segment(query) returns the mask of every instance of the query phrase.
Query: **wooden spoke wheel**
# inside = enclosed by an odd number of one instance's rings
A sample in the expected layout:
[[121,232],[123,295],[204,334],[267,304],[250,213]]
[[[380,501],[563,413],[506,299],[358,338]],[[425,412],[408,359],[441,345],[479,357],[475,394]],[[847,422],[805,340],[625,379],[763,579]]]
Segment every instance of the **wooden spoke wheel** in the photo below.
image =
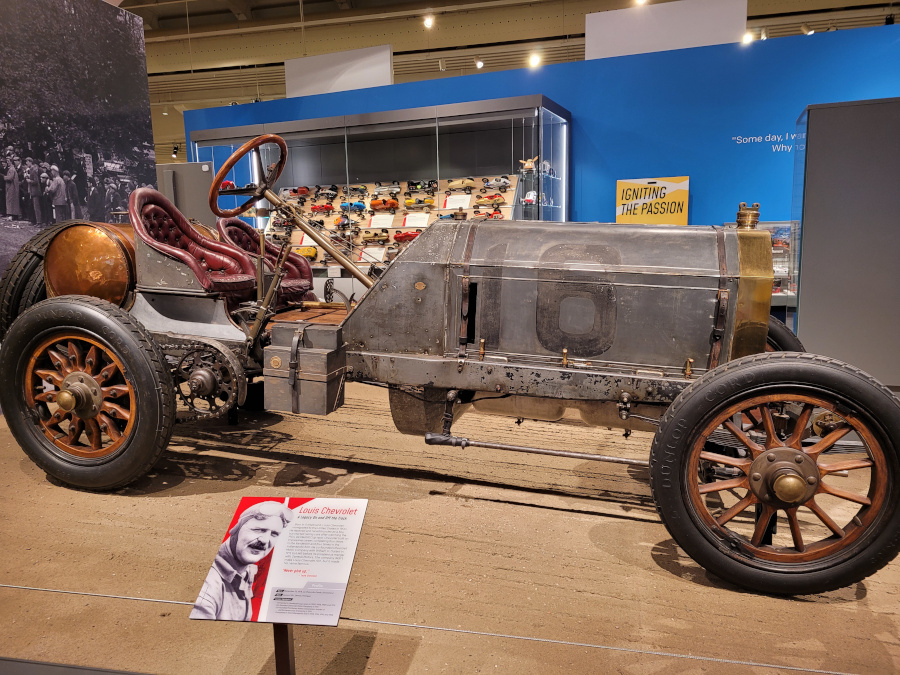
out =
[[118,452],[133,432],[137,401],[133,386],[126,378],[124,364],[110,348],[96,339],[71,331],[63,331],[36,346],[28,360],[24,380],[25,403],[36,412],[42,432],[50,443],[65,456],[81,458],[104,458]]
[[651,451],[651,483],[659,514],[677,543],[705,568],[732,582],[762,592],[794,594],[823,592],[858,581],[886,564],[900,550],[900,492],[896,483],[900,472],[900,406],[888,390],[867,375],[835,360],[795,354],[763,354],[741,359],[709,372],[681,394],[664,417]]
[[0,391],[0,402],[13,436],[32,460],[57,480],[83,489],[112,489],[131,482],[148,471],[168,444],[175,418],[175,398],[170,369],[158,345],[138,321],[111,303],[86,296],[58,296],[27,309],[11,326],[0,348],[0,371],[7,377]]

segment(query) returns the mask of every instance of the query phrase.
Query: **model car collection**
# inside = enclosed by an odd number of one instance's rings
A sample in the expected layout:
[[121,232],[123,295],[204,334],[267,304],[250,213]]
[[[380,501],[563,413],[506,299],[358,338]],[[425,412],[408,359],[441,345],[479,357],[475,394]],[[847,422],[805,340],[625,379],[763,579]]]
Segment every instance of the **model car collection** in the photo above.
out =
[[[288,153],[282,138],[266,134],[244,144],[222,165],[210,188],[209,203],[218,220],[219,241],[196,229],[161,192],[141,187],[130,195],[128,226],[68,221],[39,234],[21,249],[0,283],[0,402],[11,432],[28,457],[56,480],[81,489],[108,490],[128,484],[151,470],[168,443],[176,420],[204,420],[228,414],[258,396],[267,410],[325,416],[343,405],[346,381],[386,386],[395,427],[432,445],[497,449],[617,463],[648,470],[652,496],[661,520],[681,549],[713,574],[750,590],[781,594],[819,593],[854,583],[886,566],[900,550],[900,406],[889,390],[860,370],[837,360],[808,354],[786,327],[768,318],[773,277],[771,236],[755,227],[759,210],[741,208],[736,228],[439,219],[425,229],[388,263],[361,270],[331,238],[352,232],[324,230],[273,191]],[[574,411],[588,424],[655,433],[648,461],[543,448],[540,444],[516,446],[453,435],[453,424],[467,409],[524,419],[557,420]],[[292,231],[299,230],[366,289],[357,302],[321,302],[312,291],[311,264],[289,250]],[[242,158],[265,144],[276,147],[278,160],[261,172],[259,185],[222,191],[222,180]],[[237,217],[265,198],[282,219],[284,232],[270,241]],[[48,301],[24,292],[32,279],[45,281]],[[247,198],[232,210],[218,205],[224,192]]]
[[477,186],[477,184],[474,178],[469,177],[467,178],[453,179],[447,182],[447,193],[448,195],[455,191],[462,191],[467,194],[471,194],[473,188]]
[[495,179],[483,178],[484,186],[479,190],[483,193],[486,193],[490,189],[497,190],[502,193],[507,191],[511,184],[511,182],[508,176],[501,176]]

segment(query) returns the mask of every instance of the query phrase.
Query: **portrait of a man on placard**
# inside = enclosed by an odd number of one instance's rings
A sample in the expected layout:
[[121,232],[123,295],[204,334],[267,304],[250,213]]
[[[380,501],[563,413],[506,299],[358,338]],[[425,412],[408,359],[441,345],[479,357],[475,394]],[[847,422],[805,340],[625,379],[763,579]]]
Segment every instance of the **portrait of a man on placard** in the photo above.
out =
[[189,618],[241,621],[253,621],[254,581],[256,577],[259,563],[269,556],[278,538],[296,515],[281,501],[262,501],[249,507],[240,514],[221,545],[192,610]]

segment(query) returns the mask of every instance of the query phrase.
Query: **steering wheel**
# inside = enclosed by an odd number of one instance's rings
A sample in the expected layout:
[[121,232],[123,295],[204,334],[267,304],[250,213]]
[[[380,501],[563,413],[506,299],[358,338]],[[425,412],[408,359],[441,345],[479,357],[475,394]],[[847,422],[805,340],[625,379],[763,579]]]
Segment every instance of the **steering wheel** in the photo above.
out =
[[[283,170],[287,157],[287,148],[285,142],[280,136],[273,134],[264,134],[247,142],[235,151],[218,171],[211,186],[209,196],[209,205],[212,212],[219,217],[231,217],[239,215],[247,211],[253,204],[262,199],[266,191],[272,188]],[[266,169],[263,165],[260,153],[256,152],[254,156],[261,181],[260,185],[249,185],[243,188],[225,189],[220,188],[227,175],[242,158],[253,150],[270,143],[277,145],[280,151],[279,159]],[[233,209],[220,209],[218,205],[218,197],[227,195],[250,196],[243,204]]]

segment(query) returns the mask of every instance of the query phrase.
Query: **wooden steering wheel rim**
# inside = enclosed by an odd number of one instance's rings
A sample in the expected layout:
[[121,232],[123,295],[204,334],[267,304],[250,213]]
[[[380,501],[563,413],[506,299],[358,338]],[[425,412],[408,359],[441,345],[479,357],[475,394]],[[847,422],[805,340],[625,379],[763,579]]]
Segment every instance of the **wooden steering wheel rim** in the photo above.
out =
[[282,173],[287,157],[287,149],[285,141],[279,136],[274,134],[265,134],[248,141],[236,150],[219,170],[213,180],[209,195],[209,205],[212,212],[219,217],[233,217],[241,214],[248,210],[252,204],[260,200],[265,189],[271,189],[272,185],[265,183],[265,176],[260,177],[263,184],[257,194],[252,195],[244,204],[233,209],[220,209],[218,205],[222,182],[235,165],[249,152],[263,145],[270,143],[276,144],[280,150],[280,155],[272,182],[274,183]]

